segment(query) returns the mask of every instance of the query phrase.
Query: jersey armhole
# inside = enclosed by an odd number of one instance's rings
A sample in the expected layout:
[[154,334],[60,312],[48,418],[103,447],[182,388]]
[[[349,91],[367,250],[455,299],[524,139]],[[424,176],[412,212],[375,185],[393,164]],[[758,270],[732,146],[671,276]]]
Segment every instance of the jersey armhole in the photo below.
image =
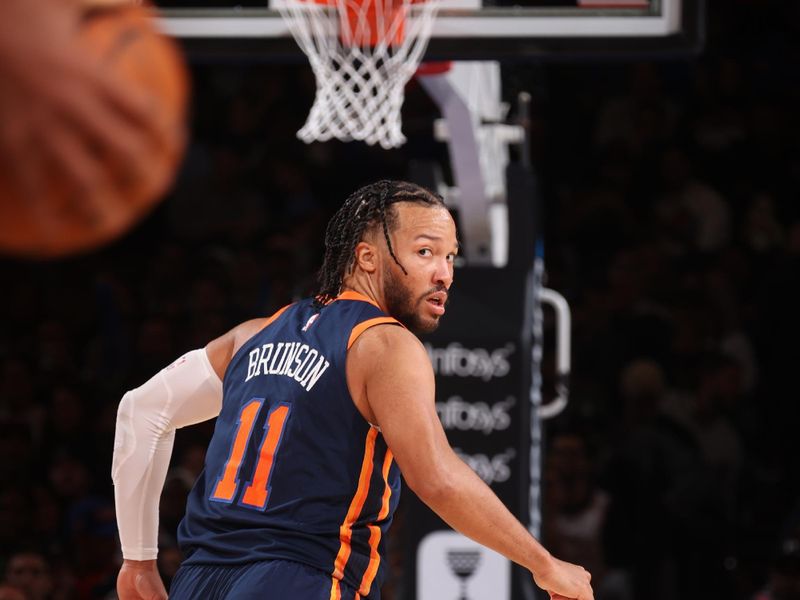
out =
[[389,324],[397,325],[403,327],[403,325],[397,320],[391,317],[378,317],[369,319],[360,323],[353,328],[347,344],[347,350],[349,350],[358,338],[368,329],[376,325]]
[[223,383],[227,377],[227,373],[237,356],[247,344],[252,339],[281,316],[290,307],[295,303],[291,303],[281,308],[265,320],[265,322],[254,332],[245,339],[233,352],[227,365],[223,377]]
[[258,333],[262,331],[280,317],[287,309],[291,307],[295,303],[291,303],[281,308],[272,315],[268,317],[263,325],[256,333]]

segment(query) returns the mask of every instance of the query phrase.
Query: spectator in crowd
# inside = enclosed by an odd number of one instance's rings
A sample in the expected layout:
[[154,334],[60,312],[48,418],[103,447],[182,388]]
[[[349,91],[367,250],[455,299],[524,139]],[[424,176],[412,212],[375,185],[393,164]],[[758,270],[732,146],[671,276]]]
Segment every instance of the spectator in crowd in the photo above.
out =
[[578,432],[567,431],[555,433],[550,439],[545,457],[543,484],[544,538],[555,554],[571,562],[577,561],[593,573],[593,585],[596,600],[633,600],[629,574],[609,564],[605,549],[607,513],[611,499],[607,493],[597,486],[595,471],[585,437]]
[[17,588],[22,591],[26,600],[49,600],[53,591],[53,584],[50,572],[50,565],[42,554],[34,551],[22,550],[12,554],[7,562],[5,570],[5,582],[9,585]]

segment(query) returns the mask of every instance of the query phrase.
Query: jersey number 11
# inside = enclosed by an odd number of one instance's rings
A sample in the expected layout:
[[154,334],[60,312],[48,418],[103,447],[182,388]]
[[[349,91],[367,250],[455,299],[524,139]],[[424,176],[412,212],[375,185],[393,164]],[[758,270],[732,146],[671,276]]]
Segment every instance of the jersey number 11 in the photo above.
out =
[[[290,410],[289,404],[280,404],[271,410],[264,428],[265,429],[252,479],[247,486],[239,502],[243,506],[263,511],[266,506],[270,489],[269,480],[274,460],[282,435],[283,428]],[[223,469],[222,475],[217,481],[210,499],[218,502],[231,503],[236,495],[239,483],[239,472],[245,451],[251,436],[254,422],[264,403],[264,399],[254,398],[243,407],[240,413],[236,432],[230,453]]]

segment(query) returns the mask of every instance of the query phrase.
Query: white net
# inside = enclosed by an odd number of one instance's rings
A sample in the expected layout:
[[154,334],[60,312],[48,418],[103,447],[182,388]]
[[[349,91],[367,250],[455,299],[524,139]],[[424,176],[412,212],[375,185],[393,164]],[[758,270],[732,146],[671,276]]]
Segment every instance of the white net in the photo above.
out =
[[293,36],[308,57],[316,79],[316,97],[305,125],[296,135],[305,142],[326,141],[334,138],[344,141],[359,140],[371,145],[378,144],[387,149],[401,146],[406,139],[401,130],[401,109],[404,97],[404,86],[414,74],[425,51],[438,7],[437,0],[416,3],[409,0],[329,0],[330,4],[320,4],[310,0],[284,0],[277,5]]

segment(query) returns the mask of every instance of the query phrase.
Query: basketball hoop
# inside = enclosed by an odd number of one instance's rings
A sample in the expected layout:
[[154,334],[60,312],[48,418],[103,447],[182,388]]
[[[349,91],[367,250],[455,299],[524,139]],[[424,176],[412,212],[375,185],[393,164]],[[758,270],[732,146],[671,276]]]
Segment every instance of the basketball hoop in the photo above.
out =
[[277,6],[296,41],[308,57],[316,79],[316,97],[306,123],[297,135],[303,142],[326,141],[335,138],[344,141],[359,140],[388,149],[402,145],[406,138],[402,133],[400,112],[404,97],[404,86],[415,72],[427,45],[438,6],[438,0],[282,0]]

